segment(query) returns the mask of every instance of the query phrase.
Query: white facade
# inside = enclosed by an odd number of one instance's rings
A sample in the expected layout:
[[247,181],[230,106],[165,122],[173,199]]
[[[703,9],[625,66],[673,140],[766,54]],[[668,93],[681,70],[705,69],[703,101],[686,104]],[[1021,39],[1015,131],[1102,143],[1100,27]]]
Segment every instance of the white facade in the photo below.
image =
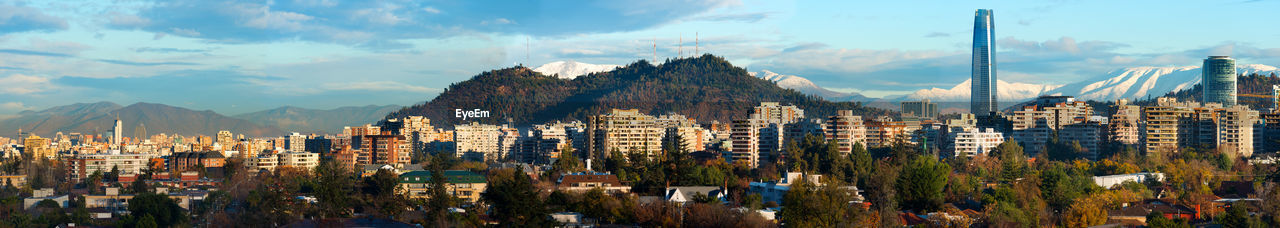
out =
[[475,122],[463,125],[455,125],[454,132],[455,152],[455,156],[461,157],[468,156],[474,158],[478,158],[486,161],[493,160],[500,158],[502,151],[503,128],[501,126],[482,124]]
[[287,152],[278,154],[278,166],[286,166],[297,167],[301,168],[312,169],[318,165],[319,161],[319,154],[315,153],[303,152]]
[[996,132],[990,128],[986,128],[981,131],[975,129],[971,129],[967,131],[957,132],[956,131],[952,146],[954,151],[953,156],[966,156],[970,157],[982,154],[986,154],[1005,141],[1002,133]]
[[288,140],[288,151],[293,152],[305,152],[305,142],[307,138],[307,135],[302,135],[296,132],[294,132],[289,135]]

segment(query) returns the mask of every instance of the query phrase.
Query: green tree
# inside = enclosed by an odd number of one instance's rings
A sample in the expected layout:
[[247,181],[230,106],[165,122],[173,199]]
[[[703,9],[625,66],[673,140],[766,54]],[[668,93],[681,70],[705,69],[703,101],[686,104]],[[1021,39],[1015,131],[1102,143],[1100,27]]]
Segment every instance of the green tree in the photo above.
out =
[[902,203],[903,208],[908,209],[916,210],[920,212],[929,211],[935,211],[941,209],[945,195],[943,190],[948,181],[948,176],[951,172],[951,167],[945,163],[939,162],[936,157],[923,156],[919,156],[904,167],[896,185],[899,198]]
[[835,184],[829,184],[820,187],[813,184],[808,180],[800,180],[792,185],[784,196],[782,210],[779,214],[780,219],[789,226],[800,227],[837,227],[852,226],[859,213],[851,204],[852,200],[848,190],[839,187]]
[[491,216],[499,222],[503,227],[551,227],[556,224],[551,220],[544,204],[530,178],[522,172],[517,172],[513,170],[496,171],[490,181],[491,185],[481,196],[490,204]]
[[141,220],[149,215],[154,218],[156,224],[161,227],[168,227],[183,224],[187,221],[187,217],[182,208],[173,200],[166,195],[145,192],[136,195],[130,200],[128,208],[132,216]]
[[338,163],[331,161],[325,161],[315,168],[316,178],[317,183],[315,192],[321,217],[330,218],[338,218],[348,216],[354,200],[350,193],[355,190],[353,179],[355,178],[348,170],[341,167]]
[[1245,209],[1249,206],[1243,201],[1237,201],[1231,205],[1231,208],[1229,209],[1222,215],[1217,218],[1217,223],[1222,225],[1225,228],[1245,228],[1266,227],[1259,219],[1249,215],[1248,211]]

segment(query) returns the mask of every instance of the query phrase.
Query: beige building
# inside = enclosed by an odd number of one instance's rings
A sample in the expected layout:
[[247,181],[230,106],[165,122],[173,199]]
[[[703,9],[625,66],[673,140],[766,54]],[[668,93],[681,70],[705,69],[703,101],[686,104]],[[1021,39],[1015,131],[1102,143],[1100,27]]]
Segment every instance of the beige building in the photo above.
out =
[[477,122],[470,122],[472,123],[461,125],[455,125],[454,132],[455,152],[455,156],[477,160],[486,161],[495,161],[503,157],[503,127],[494,125],[481,124]]
[[650,159],[660,156],[665,130],[657,125],[655,117],[641,113],[634,109],[614,109],[608,114],[592,116],[587,125],[591,154],[595,156],[609,156],[615,151],[625,154],[632,153],[639,153]]
[[119,170],[120,174],[140,174],[149,167],[149,161],[155,155],[147,154],[80,154],[74,158],[67,160],[74,178],[72,179],[78,181],[91,175],[97,170],[105,174],[109,172],[114,168]]
[[1143,148],[1148,154],[1167,151],[1174,152],[1186,147],[1206,146],[1248,157],[1253,153],[1253,129],[1258,113],[1243,105],[1238,105],[1228,108],[1223,108],[1221,104],[1213,103],[1205,105],[1194,102],[1179,102],[1175,99],[1169,98],[1157,98],[1157,105],[1144,107],[1143,112],[1143,118],[1146,122],[1143,130],[1144,134],[1142,140],[1144,144]]
[[1083,101],[1078,101],[1069,96],[1041,96],[1030,105],[1025,106],[1006,117],[1012,124],[1011,138],[1024,145],[1024,151],[1030,154],[1037,154],[1044,151],[1046,145],[1054,131],[1061,131],[1064,126],[1087,121],[1092,113],[1092,108]]
[[838,148],[842,155],[848,155],[852,150],[855,144],[862,144],[865,149],[866,133],[866,127],[862,125],[864,122],[860,116],[853,115],[852,110],[839,110],[836,115],[828,117],[825,125],[824,134],[826,140],[835,142],[838,146]]
[[1130,105],[1127,100],[1116,100],[1115,111],[1111,116],[1108,123],[1109,141],[1129,145],[1138,145],[1141,137],[1140,131],[1141,127],[1142,107],[1135,105]]

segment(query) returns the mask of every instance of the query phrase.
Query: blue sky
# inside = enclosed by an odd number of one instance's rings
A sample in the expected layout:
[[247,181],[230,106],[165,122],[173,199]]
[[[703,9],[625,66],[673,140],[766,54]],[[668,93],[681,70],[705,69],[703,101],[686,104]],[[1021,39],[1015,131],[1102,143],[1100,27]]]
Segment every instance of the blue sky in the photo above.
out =
[[1280,1],[768,1],[741,0],[605,1],[410,1],[388,0],[350,1],[324,0],[229,1],[217,0],[135,1],[0,1],[0,116],[78,102],[112,101],[118,103],[155,102],[234,115],[286,105],[314,108],[377,104],[409,105],[429,100],[452,82],[462,81],[482,71],[523,63],[532,67],[561,59],[600,64],[624,64],[652,56],[655,42],[661,59],[691,54],[696,32],[701,52],[720,55],[752,71],[766,70],[803,76],[832,89],[860,92],[875,97],[935,87],[948,88],[969,78],[969,48],[974,8],[995,9],[1000,79],[1014,82],[1062,84],[1088,79],[1122,67],[1196,65],[1207,55],[1234,55],[1241,64],[1280,65],[1280,29],[1274,24]]

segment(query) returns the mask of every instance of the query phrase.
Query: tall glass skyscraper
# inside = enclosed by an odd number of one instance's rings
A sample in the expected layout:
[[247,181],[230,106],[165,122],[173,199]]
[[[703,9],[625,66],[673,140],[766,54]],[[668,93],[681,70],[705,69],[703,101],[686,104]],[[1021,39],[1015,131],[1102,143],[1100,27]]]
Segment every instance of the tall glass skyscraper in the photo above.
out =
[[1202,86],[1202,103],[1221,103],[1226,107],[1235,106],[1237,99],[1237,78],[1235,64],[1233,59],[1227,56],[1211,56],[1203,61],[1201,84]]
[[997,99],[996,54],[993,11],[989,9],[978,9],[975,14],[973,42],[971,81],[971,112],[978,116],[986,116],[998,111]]

